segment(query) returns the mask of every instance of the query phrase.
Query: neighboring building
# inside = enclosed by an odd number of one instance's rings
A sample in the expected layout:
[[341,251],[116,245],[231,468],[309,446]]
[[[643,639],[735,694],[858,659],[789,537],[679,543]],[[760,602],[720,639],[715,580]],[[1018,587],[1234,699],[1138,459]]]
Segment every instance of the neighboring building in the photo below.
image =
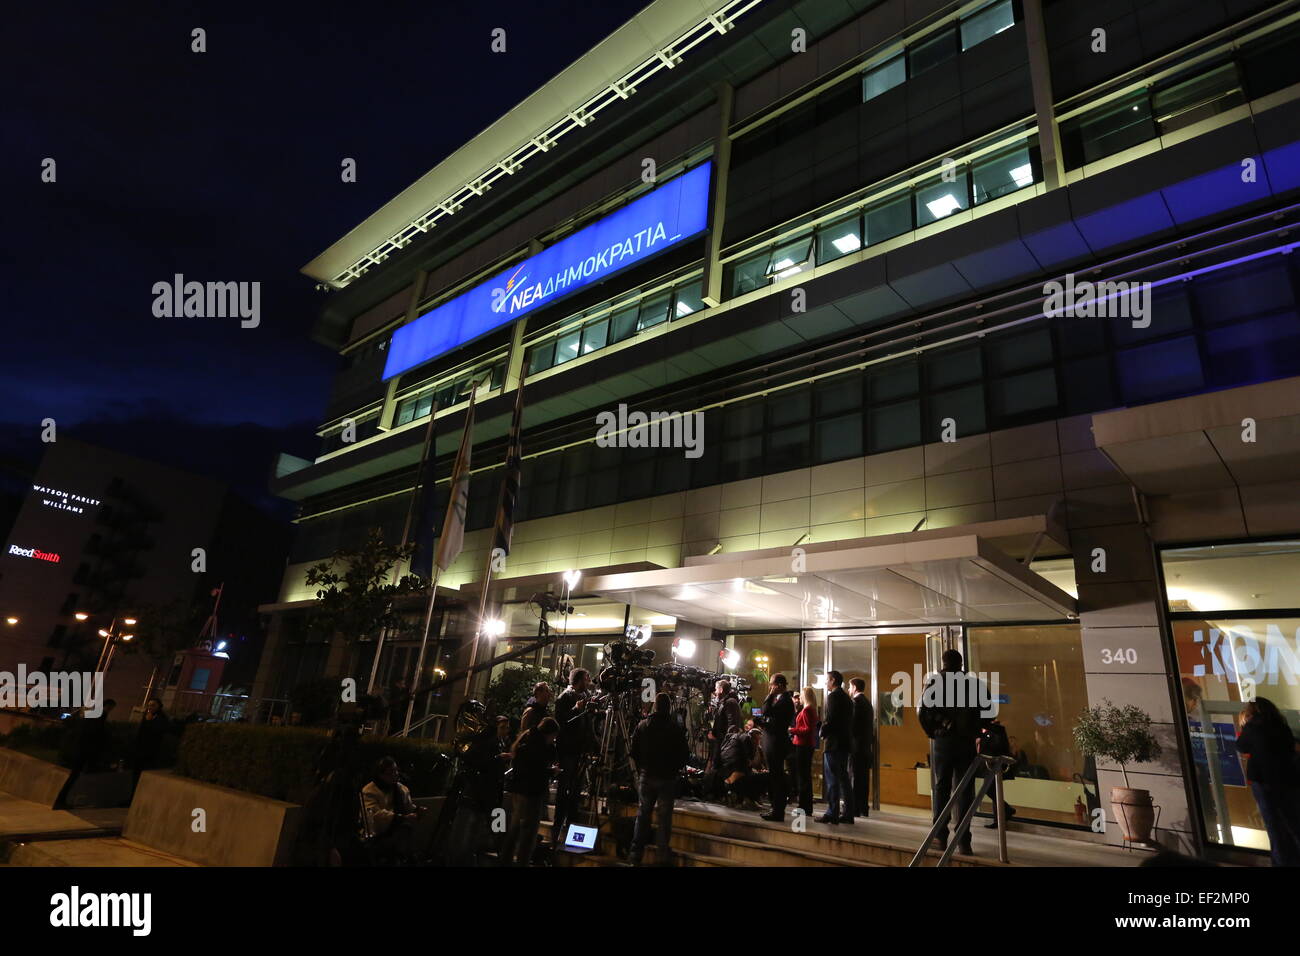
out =
[[[0,615],[17,623],[0,623],[0,668],[12,672],[20,662],[29,669],[93,671],[106,645],[98,630],[129,635],[160,623],[146,618],[151,609],[166,609],[170,640],[179,652],[197,642],[204,616],[212,605],[211,590],[224,583],[219,639],[226,641],[221,668],[244,672],[245,687],[250,685],[262,639],[256,605],[273,591],[282,571],[288,530],[230,493],[224,484],[64,436],[48,445],[0,556]],[[117,644],[106,679],[106,693],[122,704],[119,719],[141,704],[152,678],[155,690],[214,692],[217,686],[177,688],[168,679],[182,670],[172,666],[172,653],[156,661],[126,643]],[[197,696],[185,695],[185,710],[205,709]],[[202,549],[203,571],[197,571],[195,549]],[[191,666],[186,673],[213,674]]]
[[[436,402],[436,471],[443,499],[472,381],[481,377],[465,550],[448,573],[423,678],[467,662],[516,385],[525,378],[524,465],[512,549],[490,604],[509,629],[490,653],[524,645],[538,627],[528,597],[562,587],[560,571],[583,568],[568,626],[584,665],[630,624],[650,624],[661,648],[682,635],[713,640],[695,662],[712,667],[725,647],[757,682],[778,670],[813,684],[830,668],[868,678],[879,703],[879,802],[928,808],[927,746],[910,706],[891,706],[895,675],[921,675],[946,647],[962,648],[972,669],[999,674],[1001,716],[1029,766],[1009,792],[1022,818],[1078,827],[1124,778],[1077,752],[1070,726],[1086,704],[1134,703],[1154,717],[1165,754],[1127,774],[1155,796],[1162,842],[1227,854],[1265,846],[1263,827],[1233,751],[1232,718],[1256,691],[1297,721],[1300,611],[1300,281],[1294,254],[1300,195],[1300,6],[1259,2],[984,2],[659,0],[309,263],[303,271],[333,290],[314,333],[348,360],[333,390],[317,460],[282,459],[272,489],[300,503],[297,538],[278,601],[257,693],[273,697],[318,674],[369,676],[374,647],[330,644],[304,624],[313,600],[303,570],[378,528],[400,540],[431,406]],[[703,414],[702,449],[597,444],[597,415],[629,409]],[[382,688],[410,673],[418,643],[407,635],[389,644],[377,670]]]

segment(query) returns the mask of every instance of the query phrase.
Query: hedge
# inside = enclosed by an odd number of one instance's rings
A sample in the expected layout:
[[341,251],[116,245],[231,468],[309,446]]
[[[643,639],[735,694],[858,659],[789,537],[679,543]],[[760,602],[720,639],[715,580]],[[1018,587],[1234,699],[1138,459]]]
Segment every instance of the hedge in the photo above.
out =
[[[214,722],[190,725],[182,739],[174,772],[195,779],[298,804],[306,801],[313,789],[316,764],[330,737],[326,731],[309,728]],[[358,740],[356,761],[366,772],[384,756],[394,756],[414,797],[435,796],[446,791],[448,767],[440,746],[418,739],[366,736]]]
[[[72,717],[57,723],[19,725],[6,735],[0,735],[0,746],[66,767],[71,766],[76,754],[81,731],[81,717]],[[139,719],[128,721],[108,721],[108,738],[101,760],[105,765],[121,760],[131,760],[139,730]],[[176,759],[177,741],[184,728],[184,723],[173,721],[164,737],[154,765],[160,768],[170,767]]]

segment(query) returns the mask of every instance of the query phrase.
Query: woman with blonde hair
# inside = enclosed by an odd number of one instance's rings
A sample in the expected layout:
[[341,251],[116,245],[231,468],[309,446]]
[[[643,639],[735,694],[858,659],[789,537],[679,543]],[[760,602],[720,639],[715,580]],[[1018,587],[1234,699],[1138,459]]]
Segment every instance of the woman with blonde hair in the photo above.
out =
[[798,805],[809,817],[813,812],[813,786],[812,773],[813,757],[817,746],[819,718],[816,690],[810,686],[803,688],[800,695],[801,707],[797,714],[792,732],[795,751],[795,772],[794,791],[798,796]]

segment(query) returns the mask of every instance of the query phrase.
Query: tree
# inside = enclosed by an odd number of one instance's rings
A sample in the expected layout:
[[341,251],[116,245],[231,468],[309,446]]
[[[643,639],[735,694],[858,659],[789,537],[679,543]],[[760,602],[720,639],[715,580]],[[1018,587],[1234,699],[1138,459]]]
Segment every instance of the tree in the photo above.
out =
[[506,666],[489,686],[485,696],[486,715],[489,720],[502,715],[509,717],[514,721],[518,720],[536,684],[548,679],[549,672],[533,665]]
[[386,543],[381,528],[371,531],[365,544],[359,549],[337,551],[330,560],[311,566],[306,573],[306,584],[316,587],[318,604],[309,617],[309,627],[329,638],[337,634],[349,645],[361,639],[375,637],[383,629],[405,632],[410,626],[405,618],[394,611],[394,603],[397,598],[423,591],[427,585],[419,575],[408,574],[393,582],[393,569],[412,554],[413,546],[394,546]]
[[1073,733],[1077,745],[1083,753],[1112,760],[1119,765],[1127,788],[1129,784],[1125,764],[1151,762],[1161,754],[1161,747],[1151,731],[1152,719],[1146,712],[1134,705],[1116,706],[1108,699],[1104,699],[1103,704],[1085,709],[1078,718]]

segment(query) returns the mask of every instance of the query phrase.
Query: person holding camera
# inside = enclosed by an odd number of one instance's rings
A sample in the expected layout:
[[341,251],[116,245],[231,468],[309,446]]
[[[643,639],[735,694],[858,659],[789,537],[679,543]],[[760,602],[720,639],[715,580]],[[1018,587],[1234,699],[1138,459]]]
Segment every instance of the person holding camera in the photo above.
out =
[[773,674],[770,682],[769,693],[764,702],[761,715],[755,718],[762,730],[764,755],[768,770],[769,795],[771,802],[771,810],[760,818],[773,822],[783,822],[789,794],[785,766],[786,757],[791,748],[790,729],[795,717],[793,700],[788,690],[788,682],[784,674]]
[[555,719],[559,726],[557,745],[559,772],[557,781],[556,808],[552,840],[557,846],[563,843],[567,826],[575,815],[581,794],[580,777],[584,757],[595,748],[595,740],[587,710],[590,675],[586,669],[576,668],[570,673],[570,684],[557,698],[555,706]]
[[719,759],[721,744],[731,726],[741,726],[742,720],[738,697],[734,693],[730,682],[724,679],[715,683],[715,695],[712,701],[713,718],[708,738],[710,742],[710,765],[716,770],[720,770]]
[[671,865],[670,844],[674,806],[680,771],[688,759],[689,751],[685,731],[671,713],[671,699],[668,694],[661,692],[655,697],[653,713],[638,724],[631,737],[630,754],[638,774],[639,804],[629,862],[639,866],[649,835],[652,812],[657,811],[657,841],[658,859],[662,865]]

